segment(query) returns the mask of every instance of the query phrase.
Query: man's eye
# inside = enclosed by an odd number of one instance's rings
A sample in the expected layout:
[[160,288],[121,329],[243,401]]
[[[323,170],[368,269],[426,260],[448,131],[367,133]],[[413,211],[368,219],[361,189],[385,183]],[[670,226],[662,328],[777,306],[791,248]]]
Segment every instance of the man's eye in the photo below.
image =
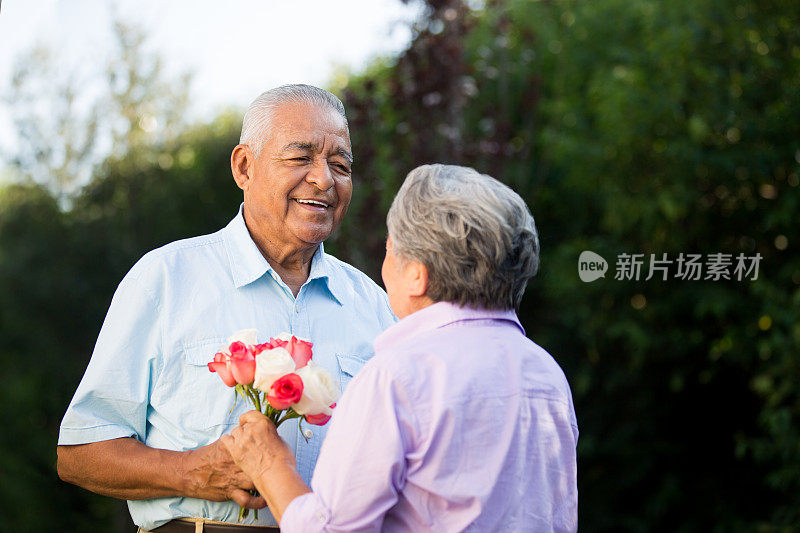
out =
[[340,164],[339,165],[338,163],[333,165],[336,169],[343,173],[347,173],[348,174],[350,173],[350,169],[346,165]]

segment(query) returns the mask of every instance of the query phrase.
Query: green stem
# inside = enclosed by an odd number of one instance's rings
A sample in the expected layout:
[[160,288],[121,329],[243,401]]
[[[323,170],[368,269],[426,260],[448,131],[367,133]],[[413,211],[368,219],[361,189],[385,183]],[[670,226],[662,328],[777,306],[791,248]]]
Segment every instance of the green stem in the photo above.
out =
[[298,423],[298,430],[300,434],[301,435],[302,435],[306,443],[308,443],[308,439],[304,433],[302,429],[302,425],[301,425],[303,418],[302,416],[298,415],[299,416]]
[[283,413],[283,417],[280,417],[275,423],[276,427],[280,426],[283,422],[290,419],[303,417],[290,408]]
[[248,386],[243,386],[243,389],[254,405],[257,410],[261,411],[261,404],[257,394]]

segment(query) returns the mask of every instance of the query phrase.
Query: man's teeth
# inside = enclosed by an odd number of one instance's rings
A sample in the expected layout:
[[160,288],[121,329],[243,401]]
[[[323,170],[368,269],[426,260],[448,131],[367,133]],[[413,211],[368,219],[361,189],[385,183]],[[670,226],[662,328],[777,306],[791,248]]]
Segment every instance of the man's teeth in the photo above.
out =
[[328,205],[322,202],[312,200],[296,199],[297,202],[303,204],[313,205],[323,207],[328,207]]

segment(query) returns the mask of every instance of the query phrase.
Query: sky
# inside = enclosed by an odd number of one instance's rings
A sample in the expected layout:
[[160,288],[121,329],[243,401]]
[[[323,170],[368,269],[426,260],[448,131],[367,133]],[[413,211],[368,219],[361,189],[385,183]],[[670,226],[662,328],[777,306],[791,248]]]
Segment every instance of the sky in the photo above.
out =
[[[191,95],[191,118],[209,119],[223,108],[230,106],[244,108],[263,90],[286,83],[301,82],[325,86],[336,67],[359,71],[373,58],[398,52],[408,44],[411,35],[408,22],[417,17],[419,5],[408,6],[396,0],[136,0],[0,0],[0,101],[7,94],[14,66],[19,55],[39,44],[48,45],[56,51],[60,68],[81,71],[103,63],[111,38],[111,22],[114,16],[146,28],[149,47],[164,59],[169,74],[177,75],[188,70],[194,73]],[[7,103],[0,103],[0,143],[13,141],[13,130],[8,120]]]

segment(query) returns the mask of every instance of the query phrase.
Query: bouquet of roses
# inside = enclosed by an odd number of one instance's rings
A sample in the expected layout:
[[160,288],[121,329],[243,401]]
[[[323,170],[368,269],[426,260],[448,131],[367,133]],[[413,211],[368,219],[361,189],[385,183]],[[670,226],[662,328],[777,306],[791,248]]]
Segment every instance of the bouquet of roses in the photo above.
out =
[[[257,343],[257,330],[241,330],[231,336],[226,344],[214,355],[213,361],[208,363],[209,370],[218,374],[224,383],[235,390],[235,399],[241,396],[250,400],[255,408],[266,415],[277,426],[290,419],[297,419],[300,432],[305,436],[300,425],[303,420],[313,425],[324,425],[329,421],[339,396],[339,385],[328,371],[312,362],[312,343],[284,332],[262,344]],[[247,509],[240,509],[240,522],[247,514]]]

